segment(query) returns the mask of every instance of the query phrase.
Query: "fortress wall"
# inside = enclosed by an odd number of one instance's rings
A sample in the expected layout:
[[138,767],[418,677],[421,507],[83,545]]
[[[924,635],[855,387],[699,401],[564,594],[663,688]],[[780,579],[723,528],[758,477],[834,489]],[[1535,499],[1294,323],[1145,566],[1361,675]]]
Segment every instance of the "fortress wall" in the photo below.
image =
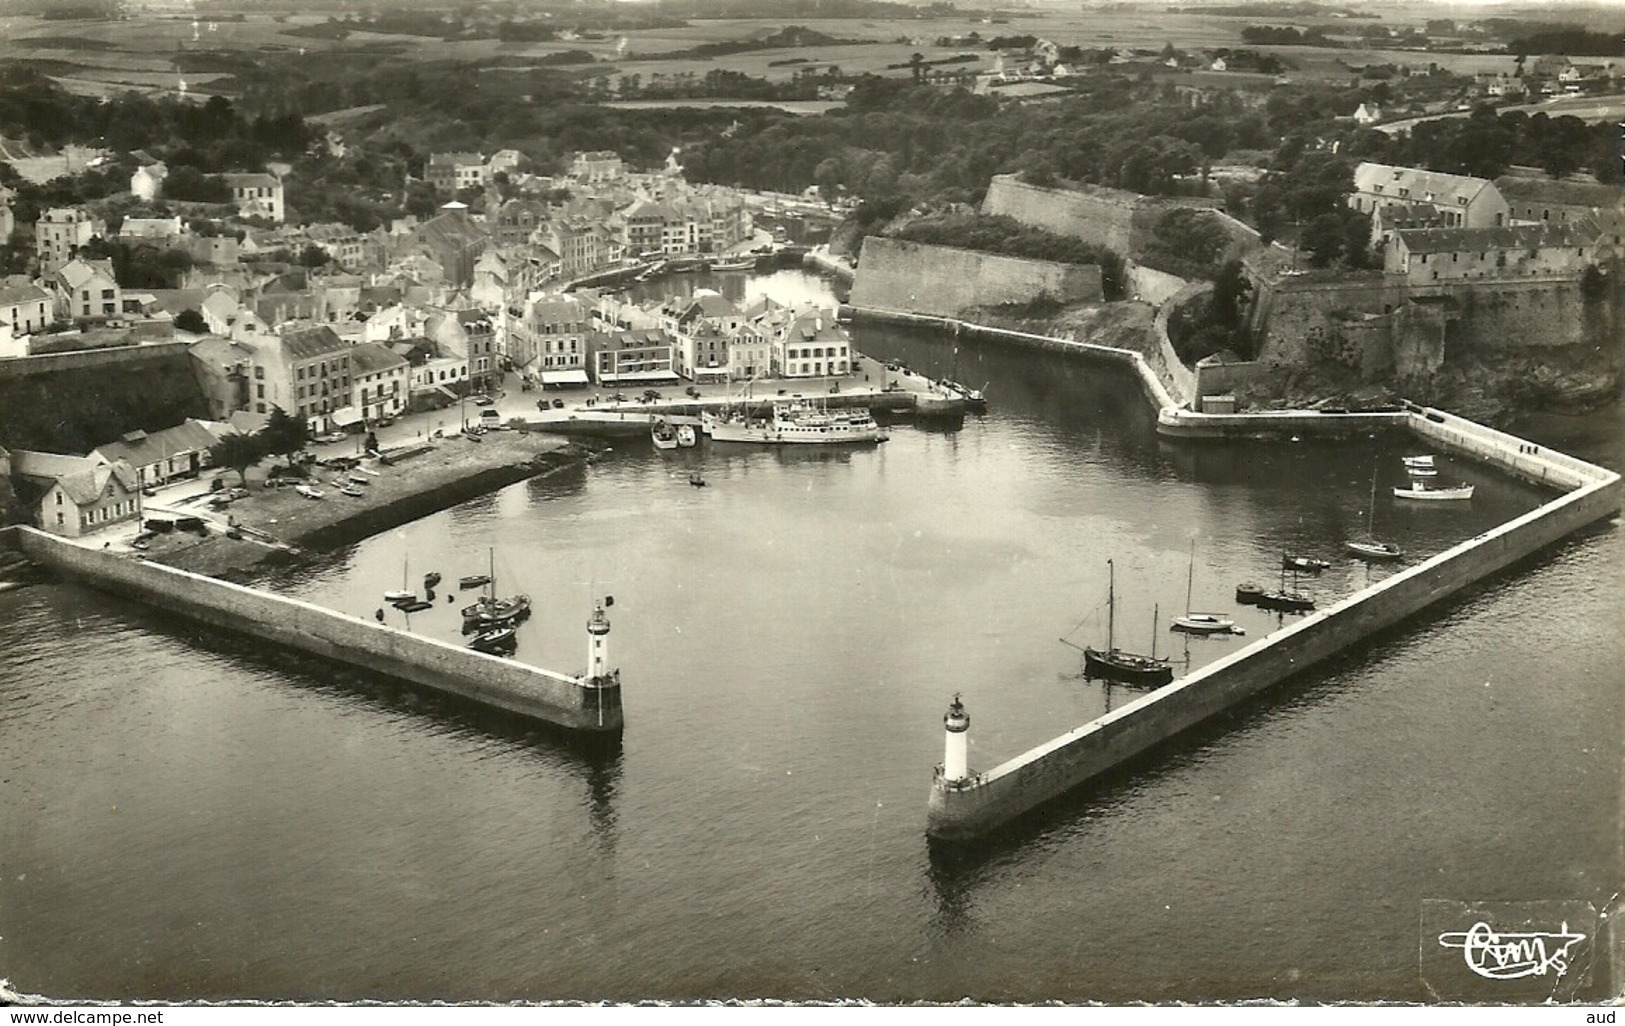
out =
[[873,236],[865,238],[850,300],[853,307],[951,317],[971,308],[1023,304],[1046,296],[1065,303],[1097,302],[1102,299],[1100,267],[1022,259],[951,247],[921,244]]

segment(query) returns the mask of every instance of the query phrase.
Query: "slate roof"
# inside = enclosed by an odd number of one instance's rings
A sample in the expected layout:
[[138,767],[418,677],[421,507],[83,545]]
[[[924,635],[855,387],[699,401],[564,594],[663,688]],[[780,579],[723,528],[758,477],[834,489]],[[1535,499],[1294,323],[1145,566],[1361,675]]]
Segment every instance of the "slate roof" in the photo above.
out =
[[232,189],[243,188],[275,188],[280,186],[281,182],[274,176],[263,173],[228,173],[220,175]]
[[1625,205],[1625,187],[1599,184],[1505,175],[1495,180],[1495,185],[1509,202],[1543,203],[1600,208],[1620,208]]
[[672,341],[669,335],[660,328],[609,332],[594,331],[591,335],[593,349],[625,349],[670,346]]
[[327,325],[288,331],[281,336],[283,351],[290,358],[296,360],[310,359],[345,350],[350,347]]
[[0,307],[10,306],[50,299],[49,293],[32,284],[22,284],[0,287]]
[[205,452],[216,443],[215,436],[196,420],[187,420],[181,424],[152,433],[133,431],[126,434],[119,440],[96,447],[93,454],[111,462],[123,460],[136,467],[154,464],[181,452]]
[[355,345],[351,351],[351,371],[353,376],[358,377],[387,371],[408,366],[408,361],[387,346],[378,343],[364,342]]
[[79,290],[99,273],[110,281],[116,281],[110,261],[89,261],[76,257],[59,269],[57,275],[60,281],[70,290]]
[[1596,224],[1539,224],[1473,228],[1442,228],[1400,229],[1396,234],[1408,251],[1414,254],[1587,246],[1596,242]]
[[213,335],[206,335],[199,339],[188,347],[189,354],[208,364],[224,367],[252,361],[253,353],[249,348],[232,340]]
[[[1374,193],[1398,199],[1407,199],[1414,203],[1423,201],[1443,205],[1463,205],[1459,200],[1470,203],[1487,189],[1495,188],[1494,184],[1486,179],[1436,172],[1420,169],[1366,162],[1362,162],[1355,170],[1355,187],[1358,192],[1368,194]],[[1408,190],[1408,194],[1401,198],[1400,189]]]
[[481,154],[465,152],[433,153],[428,160],[431,166],[464,166],[479,165],[483,166],[485,159]]

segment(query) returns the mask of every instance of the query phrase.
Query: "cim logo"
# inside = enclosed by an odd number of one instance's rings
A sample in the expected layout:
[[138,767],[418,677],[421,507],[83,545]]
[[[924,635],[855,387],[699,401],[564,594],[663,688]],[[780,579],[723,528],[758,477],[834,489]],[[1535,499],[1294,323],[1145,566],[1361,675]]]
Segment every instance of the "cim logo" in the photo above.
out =
[[1572,947],[1586,939],[1586,934],[1571,931],[1565,921],[1557,932],[1498,932],[1485,922],[1479,921],[1465,931],[1440,933],[1438,943],[1443,947],[1461,949],[1466,966],[1477,975],[1491,980],[1510,980],[1536,976],[1562,977],[1569,969]]
[[1554,899],[1512,902],[1423,899],[1418,940],[1418,965],[1420,981],[1432,999],[1449,1001],[1550,1002],[1576,1001],[1592,995],[1598,985],[1594,978],[1598,927],[1606,922],[1612,909],[1600,913],[1591,902],[1578,899]]

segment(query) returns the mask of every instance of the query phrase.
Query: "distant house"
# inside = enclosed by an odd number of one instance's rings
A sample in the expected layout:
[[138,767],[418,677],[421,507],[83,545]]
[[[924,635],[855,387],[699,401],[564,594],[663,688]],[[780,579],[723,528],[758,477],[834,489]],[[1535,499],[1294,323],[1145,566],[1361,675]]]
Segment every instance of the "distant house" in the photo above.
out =
[[187,232],[180,216],[152,218],[127,217],[121,224],[117,237],[122,240],[138,240],[164,242],[181,240]]
[[282,182],[275,176],[263,173],[234,173],[221,175],[231,189],[234,203],[240,216],[262,217],[281,224],[285,219],[284,187]]
[[0,287],[0,325],[8,327],[14,336],[28,335],[42,330],[52,322],[52,300],[49,293],[32,283]]
[[1353,118],[1356,123],[1363,126],[1374,124],[1382,119],[1381,107],[1374,103],[1361,103],[1354,112]]
[[86,209],[81,207],[51,208],[41,214],[35,225],[35,240],[41,276],[53,274],[71,259],[75,251],[97,237],[105,238],[107,233],[105,221],[95,217]]
[[138,483],[143,487],[161,485],[173,479],[196,477],[203,468],[210,465],[209,450],[216,442],[214,435],[198,421],[188,419],[182,424],[150,433],[137,430],[125,434],[117,441],[98,446],[89,456],[108,463],[124,462],[135,470]]
[[799,311],[775,337],[773,349],[773,371],[785,378],[816,377],[848,373],[851,363],[851,340],[849,334],[837,321],[834,310],[811,310]]
[[65,318],[78,319],[116,316],[122,309],[120,290],[109,261],[90,261],[75,257],[59,269],[52,280],[57,296],[57,310]]
[[419,255],[426,257],[442,269],[446,282],[454,287],[465,287],[473,283],[475,264],[490,242],[490,238],[469,215],[466,205],[454,202],[446,204],[436,216],[412,228],[396,246],[397,258]]
[[141,509],[138,479],[135,471],[125,462],[112,463],[96,458],[13,450],[10,461],[13,480],[19,485],[18,495],[31,509],[34,522],[41,530],[68,537],[79,537],[139,518]]
[[168,171],[166,165],[160,162],[154,162],[140,167],[132,174],[130,188],[132,194],[148,202],[156,201],[161,194],[163,183],[167,177]]
[[425,180],[437,189],[447,192],[455,192],[462,189],[483,187],[489,180],[488,166],[483,155],[478,153],[454,152],[431,154],[425,169]]
[[197,340],[188,349],[194,377],[209,407],[209,417],[223,421],[237,412],[252,409],[252,374],[254,350],[230,339],[209,335]]
[[582,184],[596,184],[615,181],[625,177],[624,163],[616,151],[590,151],[576,154],[567,173],[569,177]]

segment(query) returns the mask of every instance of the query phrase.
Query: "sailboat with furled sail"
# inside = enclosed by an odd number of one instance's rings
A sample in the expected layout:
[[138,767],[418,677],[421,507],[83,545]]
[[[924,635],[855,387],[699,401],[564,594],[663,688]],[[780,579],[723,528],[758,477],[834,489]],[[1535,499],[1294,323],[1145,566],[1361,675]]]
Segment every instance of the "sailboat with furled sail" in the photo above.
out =
[[1376,468],[1374,467],[1367,519],[1367,530],[1364,538],[1345,540],[1344,546],[1347,551],[1359,558],[1369,561],[1390,561],[1403,558],[1404,552],[1400,547],[1390,542],[1376,540],[1373,534],[1377,476]]
[[494,548],[490,556],[490,571],[485,594],[472,604],[462,609],[463,633],[467,634],[488,632],[496,628],[514,626],[528,618],[531,611],[531,601],[528,595],[521,594],[499,599],[496,595],[495,587]]
[[1141,685],[1160,686],[1170,682],[1173,677],[1173,668],[1168,658],[1155,656],[1156,628],[1154,613],[1152,635],[1152,655],[1146,655],[1129,652],[1115,647],[1115,577],[1113,560],[1108,560],[1108,638],[1106,650],[1083,647],[1085,676]]
[[1171,630],[1195,635],[1244,634],[1245,630],[1236,625],[1233,619],[1214,613],[1192,611],[1191,606],[1193,595],[1195,549],[1195,539],[1192,543],[1190,567],[1187,583],[1187,610],[1185,614],[1173,618],[1170,626]]

